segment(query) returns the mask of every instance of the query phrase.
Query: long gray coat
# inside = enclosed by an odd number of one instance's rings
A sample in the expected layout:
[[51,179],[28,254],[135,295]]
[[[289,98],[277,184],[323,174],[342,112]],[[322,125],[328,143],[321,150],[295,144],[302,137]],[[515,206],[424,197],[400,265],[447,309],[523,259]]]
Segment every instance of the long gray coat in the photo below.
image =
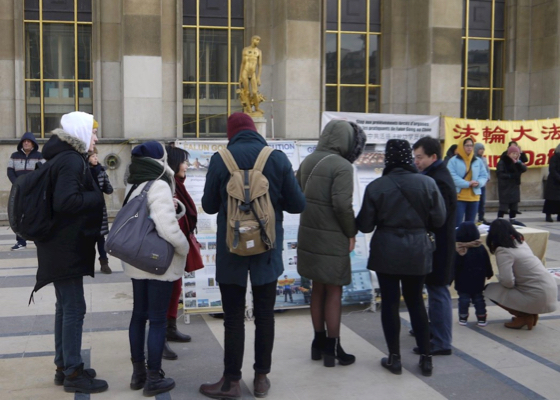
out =
[[498,283],[489,283],[483,293],[486,297],[504,306],[514,310],[532,314],[539,314],[552,312],[556,310],[557,306],[558,287],[554,277],[549,273],[538,258],[532,252],[530,248],[525,242],[515,248],[509,248],[497,247],[495,254],[499,272]]
[[[342,120],[327,126],[320,137],[316,150],[304,160],[297,172],[296,177],[306,197],[306,207],[301,216],[298,237],[298,274],[317,282],[335,285],[346,285],[351,283],[351,266],[349,252],[349,239],[355,236],[357,232],[352,205],[353,191],[353,166],[345,157],[353,151],[354,141],[353,131],[349,124]],[[308,177],[313,170],[311,178]]]

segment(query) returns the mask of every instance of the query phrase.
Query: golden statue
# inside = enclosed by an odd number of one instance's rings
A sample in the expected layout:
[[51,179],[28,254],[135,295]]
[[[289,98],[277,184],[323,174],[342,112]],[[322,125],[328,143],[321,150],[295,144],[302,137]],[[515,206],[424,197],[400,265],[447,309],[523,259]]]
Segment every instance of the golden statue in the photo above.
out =
[[242,60],[240,69],[239,88],[237,91],[243,108],[243,112],[255,117],[259,117],[263,116],[264,112],[259,106],[261,102],[265,101],[265,97],[257,90],[261,83],[262,63],[262,51],[257,47],[260,42],[260,37],[256,35],[251,38],[251,45],[244,48],[242,52]]

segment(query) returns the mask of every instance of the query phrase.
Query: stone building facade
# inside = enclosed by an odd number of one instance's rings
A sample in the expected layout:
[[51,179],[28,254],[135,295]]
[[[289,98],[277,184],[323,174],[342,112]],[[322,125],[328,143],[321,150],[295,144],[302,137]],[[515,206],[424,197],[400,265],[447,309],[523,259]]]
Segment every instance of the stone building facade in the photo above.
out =
[[[319,137],[322,110],[441,115],[501,119],[535,119],[560,116],[559,0],[127,0],[0,0],[0,158],[6,162],[24,132],[31,130],[43,144],[61,114],[78,109],[93,113],[100,126],[99,158],[118,162],[109,174],[117,193],[107,198],[109,209],[118,209],[124,190],[123,178],[131,147],[139,141],[150,139],[170,141],[185,138],[224,138],[226,116],[240,108],[235,96],[241,51],[253,35],[259,35],[263,59],[261,91],[268,100],[262,106],[266,113],[268,138],[311,139]],[[545,169],[532,169],[523,178],[523,199],[540,200]],[[5,219],[6,202],[10,186],[7,176],[0,175],[0,219]],[[497,198],[494,187],[489,186],[489,199]]]

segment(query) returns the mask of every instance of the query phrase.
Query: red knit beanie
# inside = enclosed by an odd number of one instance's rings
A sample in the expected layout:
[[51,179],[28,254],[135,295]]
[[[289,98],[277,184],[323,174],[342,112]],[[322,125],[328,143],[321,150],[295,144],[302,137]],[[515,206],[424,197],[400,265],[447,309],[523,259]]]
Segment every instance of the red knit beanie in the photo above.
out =
[[228,119],[227,124],[227,136],[229,141],[238,133],[245,130],[249,130],[257,132],[253,119],[249,115],[240,112],[236,112],[231,115]]

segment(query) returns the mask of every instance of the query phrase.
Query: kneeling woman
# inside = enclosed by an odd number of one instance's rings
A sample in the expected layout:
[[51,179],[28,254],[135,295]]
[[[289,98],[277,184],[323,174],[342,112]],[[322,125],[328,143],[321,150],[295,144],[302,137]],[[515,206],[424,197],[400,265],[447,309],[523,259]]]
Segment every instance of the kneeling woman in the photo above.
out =
[[500,282],[488,284],[484,292],[485,296],[515,316],[511,322],[504,323],[506,327],[512,329],[520,329],[525,326],[530,330],[537,324],[539,314],[554,312],[557,306],[557,284],[553,276],[549,273],[524,240],[523,235],[516,231],[508,220],[498,219],[491,224],[487,239],[487,245],[491,253],[495,254],[499,272],[498,278]]

